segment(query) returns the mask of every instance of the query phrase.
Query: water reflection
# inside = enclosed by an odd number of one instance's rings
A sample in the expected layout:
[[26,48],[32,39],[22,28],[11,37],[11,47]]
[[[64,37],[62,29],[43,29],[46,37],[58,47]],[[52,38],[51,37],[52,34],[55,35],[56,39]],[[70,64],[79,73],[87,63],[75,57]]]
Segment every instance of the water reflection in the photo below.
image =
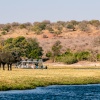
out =
[[0,94],[0,100],[100,100],[100,85],[98,84],[99,85],[95,84],[97,85],[56,85],[45,87],[39,87],[35,89],[31,90],[21,90],[5,91],[1,91]]

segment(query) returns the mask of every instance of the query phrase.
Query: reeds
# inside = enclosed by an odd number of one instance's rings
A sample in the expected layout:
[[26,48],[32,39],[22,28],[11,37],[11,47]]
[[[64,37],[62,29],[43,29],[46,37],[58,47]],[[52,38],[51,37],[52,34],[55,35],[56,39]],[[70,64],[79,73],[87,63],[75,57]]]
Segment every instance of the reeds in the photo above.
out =
[[14,67],[12,71],[6,71],[8,70],[3,71],[1,68],[0,73],[0,89],[1,91],[4,90],[26,89],[32,89],[40,86],[57,85],[65,85],[82,84],[99,84],[100,82],[100,70],[98,66],[98,68],[90,67],[60,67],[62,66],[58,67],[56,66],[54,67],[50,66],[50,67],[47,68],[49,69],[15,69]]

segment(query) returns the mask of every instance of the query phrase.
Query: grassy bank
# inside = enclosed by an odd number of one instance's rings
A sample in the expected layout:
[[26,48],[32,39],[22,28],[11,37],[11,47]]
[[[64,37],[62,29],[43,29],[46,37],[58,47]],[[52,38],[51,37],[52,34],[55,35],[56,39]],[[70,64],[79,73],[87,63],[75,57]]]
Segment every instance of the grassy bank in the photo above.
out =
[[15,69],[14,67],[12,71],[7,71],[7,68],[4,72],[1,68],[0,73],[0,90],[6,90],[23,89],[28,89],[35,88],[39,86],[56,85],[57,83],[57,85],[61,84],[59,85],[76,84],[96,84],[100,83],[100,68],[98,67],[50,67],[50,65],[48,69],[45,69]]

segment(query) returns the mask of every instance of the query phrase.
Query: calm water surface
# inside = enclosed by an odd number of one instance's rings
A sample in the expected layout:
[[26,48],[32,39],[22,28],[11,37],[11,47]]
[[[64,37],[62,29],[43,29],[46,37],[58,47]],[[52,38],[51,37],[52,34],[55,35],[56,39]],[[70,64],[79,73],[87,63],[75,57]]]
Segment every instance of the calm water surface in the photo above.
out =
[[1,91],[0,94],[0,100],[100,100],[100,86],[99,84],[97,85],[56,85],[45,87],[39,87],[35,89],[29,90],[19,90],[5,91]]

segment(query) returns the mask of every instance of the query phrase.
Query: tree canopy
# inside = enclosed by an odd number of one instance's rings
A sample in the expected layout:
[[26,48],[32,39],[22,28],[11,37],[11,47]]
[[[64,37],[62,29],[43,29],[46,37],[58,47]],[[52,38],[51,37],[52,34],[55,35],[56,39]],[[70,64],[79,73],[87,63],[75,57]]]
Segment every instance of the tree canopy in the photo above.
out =
[[3,46],[2,51],[17,51],[21,53],[21,56],[31,58],[40,58],[42,55],[42,51],[43,51],[41,47],[39,45],[38,41],[34,38],[35,39],[30,38],[26,39],[25,37],[21,36],[20,36],[16,38],[10,38],[4,41],[4,45]]

